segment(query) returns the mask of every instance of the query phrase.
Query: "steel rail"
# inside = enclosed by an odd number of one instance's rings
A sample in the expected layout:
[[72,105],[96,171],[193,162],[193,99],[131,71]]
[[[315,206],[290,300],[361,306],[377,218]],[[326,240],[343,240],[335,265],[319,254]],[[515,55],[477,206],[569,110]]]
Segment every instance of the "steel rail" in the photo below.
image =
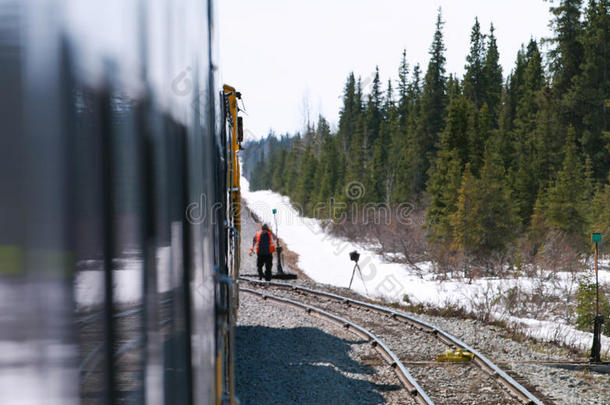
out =
[[[106,311],[101,310],[91,314],[78,317],[74,322],[78,325],[82,325],[87,324],[104,315]],[[119,313],[114,313],[113,316],[115,318],[120,318],[130,316],[142,312],[142,308],[135,308],[133,309],[125,310]],[[172,298],[166,298],[158,302],[159,304],[164,305],[169,303],[175,299]]]
[[481,353],[458,338],[427,322],[416,318],[403,312],[394,310],[386,307],[357,300],[331,293],[285,283],[261,281],[240,277],[241,280],[260,285],[266,285],[287,288],[298,291],[303,291],[314,295],[326,297],[340,301],[345,304],[352,304],[370,309],[390,315],[393,319],[399,319],[413,326],[422,331],[435,335],[438,339],[447,344],[461,348],[471,353],[475,356],[474,361],[480,368],[488,373],[495,378],[521,401],[528,405],[544,405],[544,403],[485,356]]
[[267,294],[251,289],[245,288],[240,286],[240,291],[260,296],[264,300],[271,300],[305,310],[309,314],[320,316],[332,322],[342,326],[351,332],[364,339],[371,341],[372,346],[379,352],[384,359],[393,368],[402,384],[406,387],[409,393],[419,404],[426,405],[435,405],[432,400],[405,367],[393,351],[386,346],[379,338],[372,333],[361,326],[339,316],[335,315],[316,307],[296,301]]

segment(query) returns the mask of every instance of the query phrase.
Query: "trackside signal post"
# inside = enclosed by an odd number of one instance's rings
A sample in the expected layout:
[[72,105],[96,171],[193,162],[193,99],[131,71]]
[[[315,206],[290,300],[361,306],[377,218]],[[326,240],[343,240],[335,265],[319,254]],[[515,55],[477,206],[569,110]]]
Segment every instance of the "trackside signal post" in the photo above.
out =
[[596,287],[596,314],[594,320],[594,328],[593,345],[592,345],[590,361],[597,363],[601,362],[601,331],[604,320],[604,316],[600,314],[599,303],[599,291],[598,268],[598,257],[599,245],[602,241],[602,237],[600,233],[592,233],[592,242],[595,246],[595,265]]
[[277,245],[277,250],[276,248],[278,262],[277,260],[277,270],[278,274],[284,274],[283,268],[281,260],[282,246],[281,248],[279,237],[279,232],[276,214],[277,214],[277,209],[272,209],[272,213],[273,213],[276,231]]

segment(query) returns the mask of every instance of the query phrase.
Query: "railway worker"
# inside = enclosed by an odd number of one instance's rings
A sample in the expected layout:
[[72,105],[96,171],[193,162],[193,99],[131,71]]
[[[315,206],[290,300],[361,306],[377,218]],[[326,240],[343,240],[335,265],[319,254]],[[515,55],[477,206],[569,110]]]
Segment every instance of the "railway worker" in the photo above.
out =
[[250,251],[251,255],[255,248],[256,249],[257,259],[257,269],[259,277],[259,280],[263,278],[263,274],[262,267],[265,266],[265,271],[264,276],[266,281],[271,281],[273,254],[276,250],[273,241],[273,236],[269,227],[265,224],[263,224],[260,230],[256,234],[253,239],[253,243]]

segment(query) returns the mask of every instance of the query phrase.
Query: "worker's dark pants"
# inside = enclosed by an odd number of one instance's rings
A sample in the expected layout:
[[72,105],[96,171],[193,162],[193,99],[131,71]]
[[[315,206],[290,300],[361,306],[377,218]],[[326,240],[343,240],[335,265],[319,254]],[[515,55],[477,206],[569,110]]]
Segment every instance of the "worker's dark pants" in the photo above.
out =
[[272,262],[273,258],[272,254],[263,254],[257,256],[257,269],[259,278],[263,278],[263,273],[262,268],[264,264],[265,267],[265,272],[264,276],[267,281],[271,281],[272,271]]

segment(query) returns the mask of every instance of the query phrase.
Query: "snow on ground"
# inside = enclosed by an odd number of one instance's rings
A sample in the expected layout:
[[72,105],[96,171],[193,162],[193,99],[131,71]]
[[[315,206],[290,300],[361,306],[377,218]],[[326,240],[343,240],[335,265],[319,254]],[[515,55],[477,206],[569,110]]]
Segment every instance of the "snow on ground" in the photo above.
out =
[[[357,272],[352,283],[352,289],[371,298],[382,299],[400,303],[406,295],[411,303],[423,303],[441,307],[448,305],[459,305],[471,311],[478,305],[484,305],[494,291],[503,290],[516,286],[526,291],[532,291],[536,285],[536,280],[525,278],[508,280],[484,278],[473,280],[471,284],[457,280],[435,281],[431,270],[432,263],[419,263],[418,266],[424,270],[422,277],[404,264],[388,263],[373,251],[357,244],[325,233],[318,220],[302,216],[291,204],[289,198],[268,190],[250,192],[248,179],[241,177],[242,196],[250,210],[263,221],[275,228],[277,223],[279,234],[291,250],[299,255],[298,266],[315,281],[340,287],[348,287],[354,266],[349,257],[349,252],[358,250],[360,254],[360,264],[362,279]],[[512,317],[492,310],[493,315],[522,325],[524,333],[544,341],[558,341],[584,350],[591,346],[592,334],[579,331],[561,322],[542,321],[533,319]],[[610,355],[610,338],[603,337],[602,351]],[[610,281],[610,271],[604,270],[600,271],[600,281]],[[570,274],[559,274],[560,283],[565,284],[570,282]],[[277,214],[273,216],[272,209],[277,209]],[[251,235],[243,235],[248,241]]]
[[[113,272],[113,294],[115,303],[126,304],[141,304],[145,277],[141,255],[138,251],[133,252],[124,252],[121,258],[116,259],[112,262],[116,268]],[[75,300],[79,311],[89,310],[104,303],[105,298],[104,284],[105,280],[103,264],[102,260],[83,260],[77,264],[83,268],[77,272],[74,285]],[[170,246],[157,247],[156,261],[157,269],[157,291],[163,293],[175,288],[180,282],[180,276],[174,273],[170,262],[176,259],[180,252],[173,252]]]

